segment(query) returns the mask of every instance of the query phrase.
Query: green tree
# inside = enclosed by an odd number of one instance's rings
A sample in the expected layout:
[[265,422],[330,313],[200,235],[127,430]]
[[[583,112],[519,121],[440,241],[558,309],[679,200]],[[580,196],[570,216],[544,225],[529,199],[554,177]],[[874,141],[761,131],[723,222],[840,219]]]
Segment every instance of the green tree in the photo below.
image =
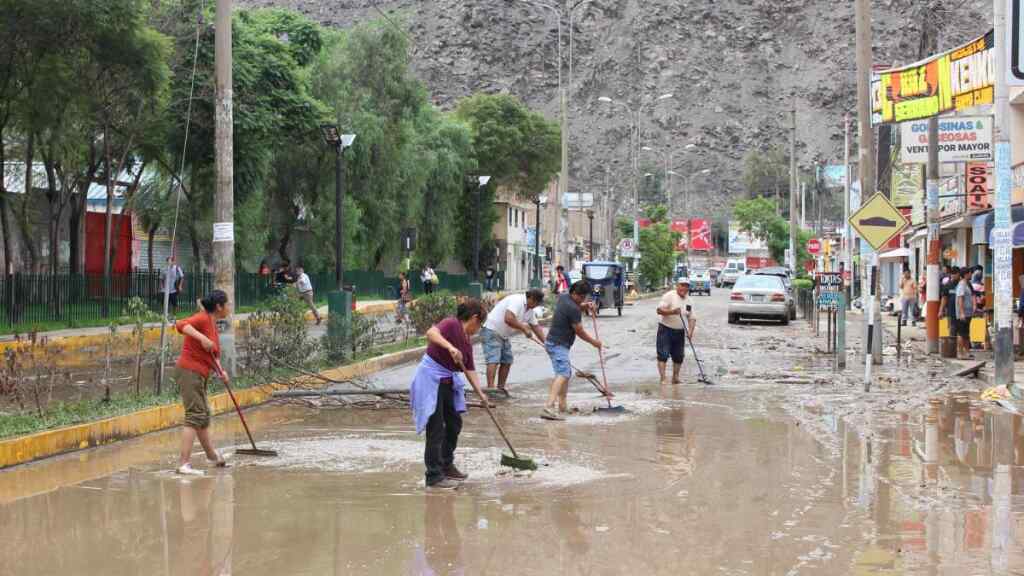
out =
[[[748,233],[757,238],[766,242],[771,257],[780,263],[784,261],[785,252],[789,247],[789,223],[777,213],[775,202],[762,197],[738,201],[733,208],[733,214],[739,225],[741,230]],[[806,243],[813,235],[808,231],[800,230],[797,235],[797,269],[802,269],[803,264],[810,256],[806,250]]]
[[663,206],[655,206],[648,209],[647,216],[651,221],[650,225],[640,230],[640,244],[641,258],[639,264],[639,271],[646,284],[652,287],[660,287],[673,273],[676,261],[675,249],[680,238],[679,234],[671,230],[667,218],[667,209]]
[[787,150],[780,146],[775,146],[765,151],[753,150],[748,153],[744,159],[743,182],[751,198],[758,197],[775,197],[777,210],[783,200],[783,193],[789,190],[789,162]]
[[557,173],[560,167],[560,130],[558,125],[529,110],[522,102],[510,95],[477,94],[461,101],[456,110],[456,117],[469,125],[473,135],[473,148],[477,174],[491,176],[492,180],[480,193],[480,211],[475,211],[477,190],[474,181],[467,182],[461,200],[458,220],[460,257],[465,266],[471,267],[473,258],[473,240],[478,218],[481,232],[481,269],[491,265],[495,256],[494,242],[490,233],[499,216],[492,209],[496,190],[505,189],[523,199],[534,200]]

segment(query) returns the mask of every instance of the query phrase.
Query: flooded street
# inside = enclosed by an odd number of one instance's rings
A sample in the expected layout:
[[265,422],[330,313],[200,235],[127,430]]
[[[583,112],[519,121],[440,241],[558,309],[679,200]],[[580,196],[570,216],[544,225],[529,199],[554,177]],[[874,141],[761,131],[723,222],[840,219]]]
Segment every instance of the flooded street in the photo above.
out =
[[[603,402],[585,380],[573,380],[569,403],[581,411],[562,423],[538,419],[551,370],[543,351],[519,337],[510,385],[513,400],[499,402],[498,415],[518,451],[542,464],[535,474],[515,475],[497,465],[504,445],[484,413],[469,409],[455,462],[471,476],[458,491],[445,493],[424,491],[421,439],[414,434],[408,410],[313,409],[289,404],[249,412],[259,445],[279,451],[275,458],[236,457],[232,468],[185,480],[172,473],[177,429],[0,472],[0,536],[7,545],[0,575],[133,574],[311,574],[754,574],[1024,574],[1024,423],[1020,417],[987,408],[953,386],[922,401],[910,401],[896,382],[875,392],[874,403],[860,403],[858,387],[832,375],[827,357],[813,354],[817,341],[803,320],[790,325],[726,325],[726,290],[699,298],[697,347],[716,386],[699,386],[688,349],[685,386],[659,386],[653,358],[655,300],[627,308],[623,317],[602,317],[600,333],[610,347],[609,382],[628,414],[604,417],[591,412]],[[216,417],[211,433],[218,446],[241,446],[245,438],[234,416]],[[398,387],[411,380],[412,366],[378,374],[375,386]],[[577,342],[572,363],[598,373],[596,352]]]

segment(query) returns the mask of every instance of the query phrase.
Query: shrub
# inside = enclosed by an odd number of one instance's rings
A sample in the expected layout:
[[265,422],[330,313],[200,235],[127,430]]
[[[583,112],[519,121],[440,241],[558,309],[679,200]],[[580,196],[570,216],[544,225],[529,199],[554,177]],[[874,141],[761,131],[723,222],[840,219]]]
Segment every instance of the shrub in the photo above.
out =
[[813,281],[809,279],[802,278],[798,278],[793,281],[793,288],[804,290],[813,288]]
[[294,288],[289,288],[279,296],[268,298],[241,326],[248,333],[245,340],[246,356],[245,368],[253,375],[277,368],[282,364],[301,366],[306,363],[316,350],[308,337],[305,316],[307,307],[294,293]]
[[437,291],[416,299],[410,306],[410,317],[418,333],[423,334],[433,325],[449,316],[453,316],[456,312],[458,300],[453,294],[447,291]]

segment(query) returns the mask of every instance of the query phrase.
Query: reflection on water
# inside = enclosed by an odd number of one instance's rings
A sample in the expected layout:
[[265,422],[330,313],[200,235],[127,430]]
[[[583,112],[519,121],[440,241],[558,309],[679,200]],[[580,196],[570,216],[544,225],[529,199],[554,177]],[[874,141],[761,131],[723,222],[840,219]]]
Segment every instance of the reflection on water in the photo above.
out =
[[[939,399],[921,419],[904,417],[884,433],[860,438],[837,420],[819,416],[839,442],[827,447],[782,416],[764,414],[756,405],[735,412],[712,404],[743,406],[746,399],[727,391],[674,388],[660,391],[670,408],[603,426],[531,425],[527,408],[506,408],[503,417],[524,454],[557,451],[577,465],[592,465],[608,474],[597,481],[551,485],[528,479],[475,478],[456,493],[422,492],[420,463],[411,461],[370,474],[341,470],[296,470],[240,465],[204,478],[183,480],[161,470],[155,455],[129,469],[0,505],[0,536],[7,545],[0,575],[149,574],[406,574],[410,575],[517,574],[1010,574],[1024,564],[1024,424],[1019,416],[986,413],[959,396]],[[275,425],[261,434],[289,438],[358,429],[381,441],[409,442],[404,411],[361,413],[341,411],[310,415],[290,423],[263,416]],[[490,447],[496,438],[479,413],[467,416],[466,447]],[[155,434],[143,441],[173,452],[172,444]],[[97,470],[117,451],[94,452]],[[38,464],[63,469],[64,461]]]

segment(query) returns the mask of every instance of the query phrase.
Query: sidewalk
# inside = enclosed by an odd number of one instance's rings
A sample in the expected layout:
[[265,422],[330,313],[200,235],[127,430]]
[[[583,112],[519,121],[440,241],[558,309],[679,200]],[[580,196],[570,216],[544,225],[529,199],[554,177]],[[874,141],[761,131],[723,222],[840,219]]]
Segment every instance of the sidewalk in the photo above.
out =
[[[918,321],[917,326],[909,324],[899,329],[899,334],[901,339],[902,353],[906,353],[909,347],[919,354],[925,353],[927,338],[925,321]],[[883,312],[882,317],[885,334],[883,338],[883,354],[888,357],[894,357],[897,344],[897,334],[899,317]],[[961,360],[957,358],[942,358],[942,360],[957,368],[965,368],[981,362],[987,362],[981,374],[991,374],[993,367],[993,354],[992,350],[972,349],[974,360]],[[1014,365],[1014,373],[1024,375],[1024,358],[1015,354]],[[848,318],[855,321],[859,330],[863,320],[863,312],[858,310],[852,310]]]

